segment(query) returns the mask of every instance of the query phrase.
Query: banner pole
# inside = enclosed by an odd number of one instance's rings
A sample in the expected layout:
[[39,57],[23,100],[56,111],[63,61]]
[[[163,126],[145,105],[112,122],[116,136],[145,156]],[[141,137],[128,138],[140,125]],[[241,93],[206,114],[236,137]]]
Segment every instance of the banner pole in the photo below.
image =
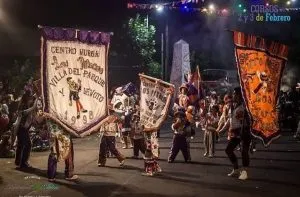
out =
[[147,78],[151,80],[158,81],[163,84],[174,87],[175,89],[175,86],[174,85],[161,80],[153,77],[148,76],[143,74],[139,74],[140,78],[141,77]]

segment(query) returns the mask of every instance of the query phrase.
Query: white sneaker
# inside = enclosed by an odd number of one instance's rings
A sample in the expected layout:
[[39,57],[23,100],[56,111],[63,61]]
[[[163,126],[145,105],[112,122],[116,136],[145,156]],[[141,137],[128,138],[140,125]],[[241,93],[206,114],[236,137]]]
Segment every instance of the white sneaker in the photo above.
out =
[[206,154],[205,152],[203,156],[206,157],[208,155],[207,151]]
[[162,172],[162,170],[159,166],[157,169],[157,172]]
[[226,176],[232,177],[233,176],[237,176],[238,174],[238,170],[233,169],[231,172],[232,173],[230,173]]
[[141,174],[144,176],[153,176],[154,174],[149,172],[147,173],[145,172]]
[[239,178],[240,180],[244,180],[248,179],[247,171],[243,170],[244,171],[241,171]]
[[74,175],[71,177],[66,178],[64,179],[71,181],[76,180],[80,177],[78,175]]
[[124,166],[125,162],[125,158],[124,160],[120,162],[120,166]]

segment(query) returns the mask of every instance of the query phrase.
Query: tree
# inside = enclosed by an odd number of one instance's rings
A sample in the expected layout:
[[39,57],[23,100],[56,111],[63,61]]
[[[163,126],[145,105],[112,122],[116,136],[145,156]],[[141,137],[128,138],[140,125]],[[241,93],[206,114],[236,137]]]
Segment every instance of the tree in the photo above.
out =
[[155,45],[156,45],[155,38],[156,28],[152,25],[147,25],[146,23],[146,19],[138,15],[134,18],[130,18],[127,25],[128,25],[128,34],[131,40],[134,52],[135,53],[137,54],[137,58],[138,58],[142,66],[146,71],[147,74],[157,77],[160,77],[161,70],[160,65],[154,58],[155,52],[156,54]]
[[9,84],[10,88],[14,89],[18,92],[23,89],[24,86],[27,81],[30,77],[34,77],[35,78],[37,68],[34,66],[29,58],[28,58],[24,60],[17,60],[15,59],[13,64],[11,68],[6,71],[4,76],[9,80]]

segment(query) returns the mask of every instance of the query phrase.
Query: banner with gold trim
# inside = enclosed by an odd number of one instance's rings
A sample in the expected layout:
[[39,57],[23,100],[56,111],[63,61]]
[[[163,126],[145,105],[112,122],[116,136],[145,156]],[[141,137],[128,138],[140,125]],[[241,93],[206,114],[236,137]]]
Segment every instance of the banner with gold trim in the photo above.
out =
[[251,130],[253,135],[261,139],[266,147],[272,142],[272,141],[280,136],[279,119],[279,115],[276,108],[280,87],[281,77],[287,61],[288,50],[287,46],[273,41],[269,41],[253,35],[247,35],[241,32],[234,32],[234,36],[235,52],[237,63],[238,72],[240,77],[240,83],[242,88],[243,96],[246,106],[251,118]]

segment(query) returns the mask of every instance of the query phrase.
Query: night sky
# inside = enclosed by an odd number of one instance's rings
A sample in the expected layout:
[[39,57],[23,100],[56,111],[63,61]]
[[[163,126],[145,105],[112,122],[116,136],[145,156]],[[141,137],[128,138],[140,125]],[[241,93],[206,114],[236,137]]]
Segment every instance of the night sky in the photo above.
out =
[[[20,0],[0,0],[0,7],[1,24],[0,29],[0,55],[39,55],[39,44],[40,36],[37,27],[38,24],[42,25],[81,28],[94,30],[115,32],[112,42],[123,33],[120,30],[124,22],[130,16],[134,16],[138,11],[142,14],[148,13],[150,18],[150,24],[156,25],[158,38],[163,31],[167,19],[170,30],[170,53],[174,43],[180,39],[186,40],[190,45],[191,50],[197,50],[204,53],[215,61],[215,65],[222,64],[223,67],[232,67],[234,61],[233,54],[232,38],[230,33],[225,31],[227,29],[233,29],[255,34],[288,44],[293,47],[300,43],[300,10],[296,13],[289,13],[292,17],[292,21],[288,23],[244,23],[238,21],[238,16],[224,17],[209,17],[197,12],[184,13],[178,10],[159,14],[154,11],[146,11],[128,10],[126,5],[128,1],[124,0]],[[220,7],[228,7],[234,0],[206,0],[205,4],[213,2]],[[240,0],[243,3],[247,2],[256,3],[261,0],[244,1]],[[130,2],[151,2],[149,1],[134,0]],[[154,2],[162,2],[160,1],[151,1]]]

